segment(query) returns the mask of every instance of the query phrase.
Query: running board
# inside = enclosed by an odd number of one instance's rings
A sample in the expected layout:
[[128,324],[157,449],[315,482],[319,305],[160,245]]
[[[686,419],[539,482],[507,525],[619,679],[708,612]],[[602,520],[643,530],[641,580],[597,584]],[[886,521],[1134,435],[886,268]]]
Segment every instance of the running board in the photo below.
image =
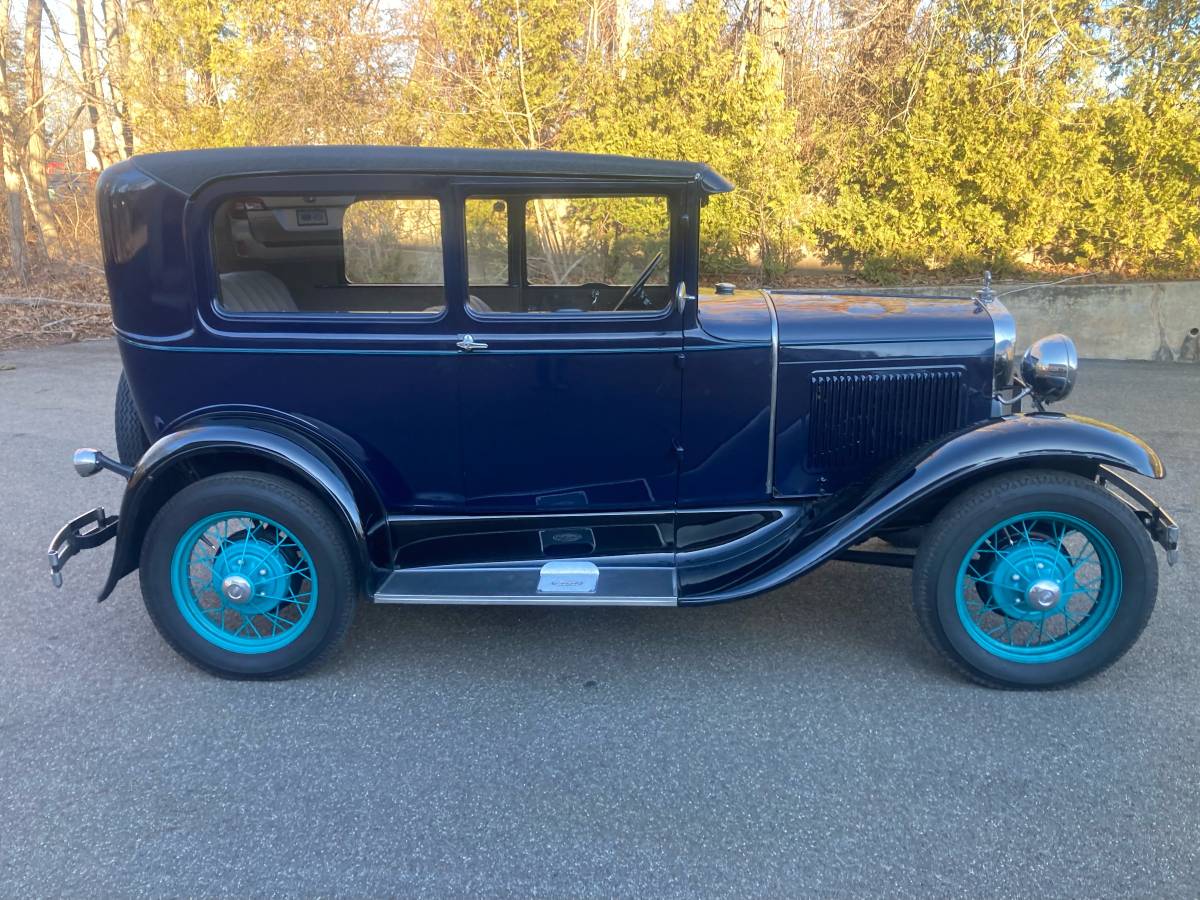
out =
[[642,566],[599,566],[587,560],[555,560],[542,565],[479,567],[464,566],[417,568],[392,571],[373,598],[376,603],[486,605],[557,605],[580,606],[620,605],[635,606],[675,606],[678,602],[678,582],[675,568]]

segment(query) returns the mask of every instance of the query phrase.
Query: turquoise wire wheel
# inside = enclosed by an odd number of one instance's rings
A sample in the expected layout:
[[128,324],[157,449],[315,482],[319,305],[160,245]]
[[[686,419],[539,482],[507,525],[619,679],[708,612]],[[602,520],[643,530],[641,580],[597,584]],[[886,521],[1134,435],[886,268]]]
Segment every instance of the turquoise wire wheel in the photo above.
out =
[[1079,651],[1098,636],[1114,616],[1121,598],[1121,565],[1112,544],[1098,529],[1082,519],[1061,513],[1042,510],[1007,518],[983,534],[964,555],[958,575],[956,602],[959,616],[968,634],[981,646],[1004,659],[1031,663],[1060,659]]
[[926,636],[954,667],[972,679],[993,687],[1034,688],[1061,686],[1089,676],[1114,663],[1137,640],[1153,608],[1157,587],[1157,562],[1147,530],[1125,504],[1091,480],[1065,472],[1033,471],[1000,476],[973,487],[949,503],[930,525],[914,566],[914,606]]
[[311,624],[319,599],[319,586],[311,556],[296,537],[274,519],[237,509],[209,515],[192,526],[177,543],[172,563],[172,592],[182,615],[198,634],[217,646],[239,653],[265,653],[290,644]]
[[147,531],[142,547],[141,572],[143,599],[156,626],[168,643],[189,661],[214,674],[237,678],[268,678],[292,676],[312,666],[340,640],[349,626],[357,595],[352,554],[341,523],[315,495],[291,481],[271,475],[241,472],[211,476],[188,485],[166,503]]

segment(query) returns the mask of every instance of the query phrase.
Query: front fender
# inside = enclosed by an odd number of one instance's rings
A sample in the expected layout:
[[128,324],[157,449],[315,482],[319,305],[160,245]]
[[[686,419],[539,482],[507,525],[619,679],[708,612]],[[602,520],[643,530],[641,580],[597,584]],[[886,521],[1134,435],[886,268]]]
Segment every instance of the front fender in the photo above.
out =
[[368,578],[374,573],[367,544],[376,534],[387,540],[387,529],[372,527],[381,507],[365,508],[354,488],[341,465],[313,441],[275,422],[218,421],[200,421],[164,435],[148,449],[135,467],[124,493],[119,517],[120,525],[109,575],[98,600],[106,600],[120,579],[137,568],[142,540],[151,519],[165,501],[197,471],[206,474],[256,466],[270,470],[283,470],[326,500],[345,525],[346,533],[358,554],[365,590],[372,590]]
[[785,549],[776,545],[753,563],[723,575],[719,586],[690,582],[681,566],[681,586],[691,602],[714,602],[735,599],[771,590],[801,575],[866,537],[915,505],[939,495],[959,492],[982,478],[1019,468],[1058,468],[1094,477],[1099,466],[1120,468],[1159,480],[1166,474],[1161,459],[1143,440],[1114,426],[1088,418],[1050,413],[1040,413],[991,419],[916,450],[887,469],[874,482],[857,491],[848,490],[837,497],[806,527],[797,527]]

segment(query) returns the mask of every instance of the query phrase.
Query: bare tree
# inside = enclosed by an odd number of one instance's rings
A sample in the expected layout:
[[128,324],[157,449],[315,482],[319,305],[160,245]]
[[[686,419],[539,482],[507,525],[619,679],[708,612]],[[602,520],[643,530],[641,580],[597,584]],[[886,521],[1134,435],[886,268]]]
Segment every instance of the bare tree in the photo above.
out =
[[50,200],[48,172],[48,145],[45,132],[46,98],[43,82],[41,45],[43,9],[43,0],[29,0],[26,12],[24,35],[24,81],[26,112],[26,151],[24,163],[25,185],[41,245],[47,257],[53,259],[59,256],[59,235]]
[[100,0],[100,7],[106,57],[104,69],[104,81],[108,87],[114,135],[120,135],[121,139],[117,141],[117,152],[122,159],[133,154],[133,136],[125,90],[125,79],[129,70],[129,39],[126,30],[126,9],[119,0]]
[[6,200],[6,215],[8,234],[10,267],[19,282],[25,283],[28,277],[28,262],[25,241],[22,191],[23,185],[20,170],[20,137],[18,119],[14,112],[13,94],[10,86],[9,67],[12,50],[8,25],[11,11],[10,2],[6,0],[3,9],[3,28],[0,32],[0,154],[2,161]]
[[765,64],[772,73],[779,87],[783,86],[786,58],[788,30],[789,6],[788,0],[756,0],[755,28],[761,40]]
[[120,160],[114,134],[113,118],[110,114],[101,78],[98,53],[94,35],[93,20],[88,0],[76,0],[75,8],[82,75],[81,91],[86,107],[90,126],[95,137],[95,152],[102,168]]

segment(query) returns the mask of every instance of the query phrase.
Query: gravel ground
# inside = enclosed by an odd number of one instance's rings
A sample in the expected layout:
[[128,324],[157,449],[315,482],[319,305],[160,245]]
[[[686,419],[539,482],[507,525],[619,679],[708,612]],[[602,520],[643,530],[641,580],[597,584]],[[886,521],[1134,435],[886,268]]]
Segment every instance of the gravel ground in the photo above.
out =
[[[117,507],[121,483],[109,475],[81,481],[70,472],[69,452],[81,444],[113,448],[111,413],[118,362],[112,341],[0,353],[0,439],[5,461],[0,562],[0,895],[265,895],[598,896],[832,895],[1101,897],[1122,895],[1195,897],[1200,892],[1199,563],[1186,545],[1181,564],[1164,572],[1157,611],[1139,645],[1109,673],[1065,692],[996,693],[960,681],[923,642],[910,613],[907,572],[836,563],[762,599],[700,610],[362,608],[343,650],[308,678],[277,684],[224,683],[190,668],[159,640],[141,606],[135,578],[127,579],[106,604],[92,602],[108,565],[109,547],[71,561],[62,592],[50,588],[44,548],[61,521],[99,502]],[[1141,433],[1163,455],[1171,475],[1153,488],[1190,536],[1200,533],[1200,366],[1086,362],[1071,408]]]

